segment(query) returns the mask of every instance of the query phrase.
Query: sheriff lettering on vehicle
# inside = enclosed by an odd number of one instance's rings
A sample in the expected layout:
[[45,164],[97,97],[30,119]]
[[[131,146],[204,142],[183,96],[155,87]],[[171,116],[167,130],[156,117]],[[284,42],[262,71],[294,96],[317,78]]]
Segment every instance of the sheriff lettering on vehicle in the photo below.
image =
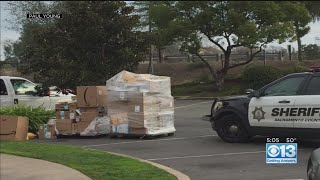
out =
[[227,142],[247,142],[253,135],[275,136],[298,137],[316,137],[320,138],[320,66],[313,66],[309,72],[290,74],[271,83],[256,91],[251,90],[247,90],[248,95],[242,96],[227,97],[215,99],[211,109],[210,120],[212,127],[223,140]]

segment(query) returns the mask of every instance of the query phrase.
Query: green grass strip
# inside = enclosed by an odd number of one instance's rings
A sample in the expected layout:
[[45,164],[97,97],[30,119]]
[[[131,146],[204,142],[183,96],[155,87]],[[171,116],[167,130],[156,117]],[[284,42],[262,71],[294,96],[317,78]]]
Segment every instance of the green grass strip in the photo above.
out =
[[81,172],[94,180],[145,180],[173,180],[177,178],[165,171],[148,164],[129,158],[117,156],[106,152],[93,150],[88,150],[77,147],[52,144],[47,144],[35,142],[0,142],[0,153],[9,154],[45,160],[65,165]]

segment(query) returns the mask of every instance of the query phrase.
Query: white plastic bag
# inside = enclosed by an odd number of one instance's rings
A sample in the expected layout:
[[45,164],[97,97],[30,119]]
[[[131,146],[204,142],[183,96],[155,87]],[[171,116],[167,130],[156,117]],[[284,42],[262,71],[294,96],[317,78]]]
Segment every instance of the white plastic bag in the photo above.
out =
[[82,136],[93,136],[105,134],[109,134],[110,132],[110,118],[107,116],[103,116],[105,117],[96,117],[84,131],[79,134]]

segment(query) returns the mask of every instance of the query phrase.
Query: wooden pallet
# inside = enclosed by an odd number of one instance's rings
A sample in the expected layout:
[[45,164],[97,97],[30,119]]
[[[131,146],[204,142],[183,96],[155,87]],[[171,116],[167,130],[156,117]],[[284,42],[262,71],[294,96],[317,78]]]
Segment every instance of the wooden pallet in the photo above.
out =
[[92,139],[104,137],[108,137],[108,134],[99,135],[93,136],[81,136],[80,133],[76,133],[78,134],[68,134],[70,135],[65,134],[61,134],[57,135],[57,139]]
[[166,133],[153,135],[151,134],[129,134],[115,133],[109,134],[109,137],[112,138],[118,138],[135,139],[152,139],[164,137],[172,136],[176,133],[172,132],[174,133]]

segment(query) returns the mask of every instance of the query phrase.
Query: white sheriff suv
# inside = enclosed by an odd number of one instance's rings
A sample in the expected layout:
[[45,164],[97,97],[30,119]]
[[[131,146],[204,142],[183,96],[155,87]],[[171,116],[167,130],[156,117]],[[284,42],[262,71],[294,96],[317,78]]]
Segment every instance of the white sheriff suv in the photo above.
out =
[[221,139],[227,142],[247,142],[252,136],[256,135],[286,137],[293,137],[297,138],[304,137],[320,138],[320,66],[312,66],[309,72],[291,74],[277,80],[255,91],[251,90],[247,90],[248,95],[240,96],[217,98],[212,105],[211,110],[211,115],[208,115],[213,129],[215,130]]
[[59,101],[71,100],[74,95],[70,94],[66,95],[61,93],[57,93],[44,96],[39,96],[36,89],[36,84],[26,79],[19,77],[4,76],[0,76],[0,107],[9,106],[13,106],[18,104],[29,105],[27,106],[37,107],[42,106],[47,109],[53,109],[55,108],[55,104]]

